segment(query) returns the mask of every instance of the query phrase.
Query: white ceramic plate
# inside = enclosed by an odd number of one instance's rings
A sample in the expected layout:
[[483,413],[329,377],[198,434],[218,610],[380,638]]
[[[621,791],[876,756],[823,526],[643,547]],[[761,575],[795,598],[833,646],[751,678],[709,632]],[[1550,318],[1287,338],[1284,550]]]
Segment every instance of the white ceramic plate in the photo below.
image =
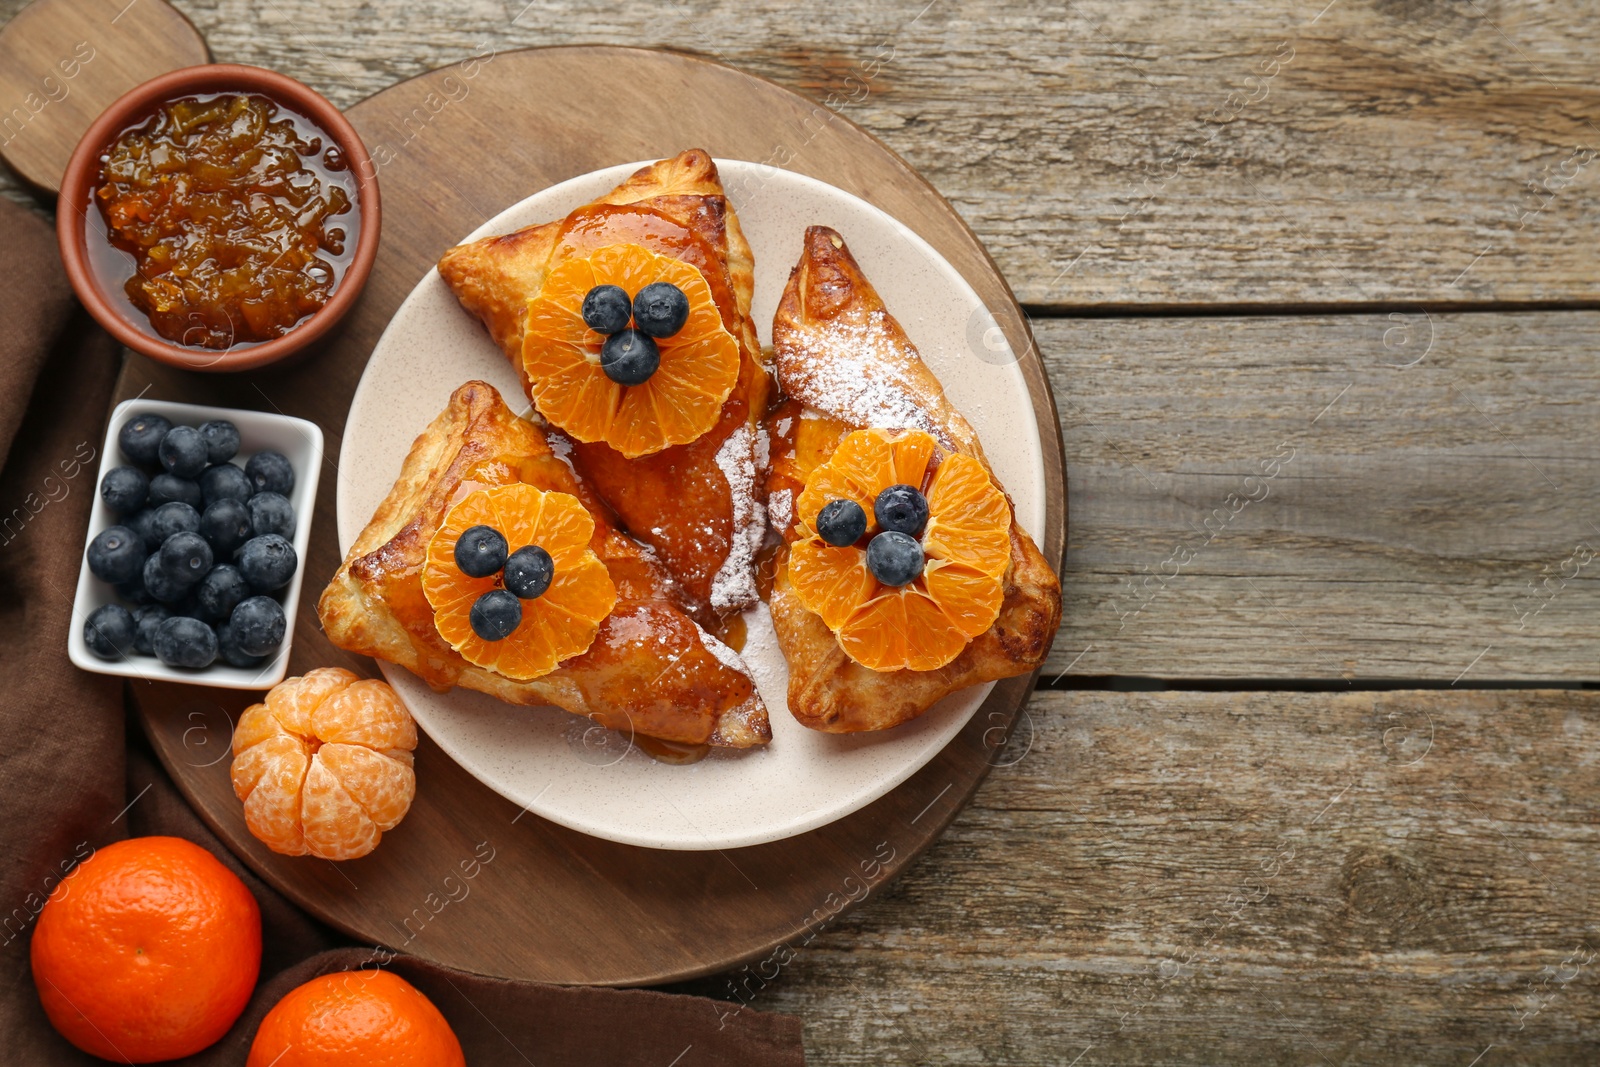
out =
[[[764,750],[716,752],[692,766],[661,765],[628,744],[628,739],[559,710],[514,707],[463,689],[440,695],[402,668],[379,664],[424,729],[440,747],[486,785],[533,813],[593,836],[645,847],[694,850],[748,846],[796,835],[843,817],[881,796],[926,764],[965,724],[992,687],[986,684],[950,696],[917,720],[883,733],[842,736],[807,731],[786,710],[787,671],[763,605],[750,612],[745,653],[771,715],[773,739]],[[772,317],[808,224],[837,228],[952,399],[976,428],[1024,527],[1037,539],[1045,523],[1044,470],[1033,408],[1023,375],[999,337],[977,295],[945,260],[908,228],[863,200],[809,177],[749,162],[716,161],[756,260],[753,315],[763,344],[769,344]],[[476,378],[495,384],[514,410],[527,411],[515,373],[475,317],[462,309],[436,271],[430,271],[400,307],[378,343],[352,403],[339,460],[337,504],[341,551],[347,551],[397,477],[411,443],[461,383]],[[535,194],[491,219],[463,240],[502,233],[563,216],[616,185],[644,164],[635,162],[583,175]]]

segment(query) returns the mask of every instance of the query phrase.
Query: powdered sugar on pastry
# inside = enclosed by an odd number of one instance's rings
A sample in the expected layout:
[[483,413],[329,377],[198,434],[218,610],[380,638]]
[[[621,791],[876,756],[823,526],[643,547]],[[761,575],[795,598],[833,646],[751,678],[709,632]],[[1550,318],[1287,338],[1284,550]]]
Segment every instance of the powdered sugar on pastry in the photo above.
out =
[[929,398],[918,399],[924,391],[905,379],[899,368],[882,357],[887,333],[884,311],[873,311],[864,323],[835,321],[808,324],[803,358],[786,359],[780,348],[780,376],[786,392],[814,408],[851,425],[924,430],[950,446],[939,419],[925,408]]
[[724,666],[747,676],[751,675],[750,669],[734,649],[713,635],[701,628],[699,634],[702,645]]
[[757,434],[747,425],[740,425],[727,439],[716,454],[715,460],[729,487],[732,507],[730,541],[727,555],[714,578],[709,599],[713,610],[723,612],[743,607],[755,601],[758,595],[755,578],[755,559],[765,537],[766,518],[765,509],[756,499],[758,459],[763,459],[768,446],[764,427]]
[[770,527],[781,536],[793,524],[795,517],[793,495],[790,488],[782,488],[770,494],[767,506]]

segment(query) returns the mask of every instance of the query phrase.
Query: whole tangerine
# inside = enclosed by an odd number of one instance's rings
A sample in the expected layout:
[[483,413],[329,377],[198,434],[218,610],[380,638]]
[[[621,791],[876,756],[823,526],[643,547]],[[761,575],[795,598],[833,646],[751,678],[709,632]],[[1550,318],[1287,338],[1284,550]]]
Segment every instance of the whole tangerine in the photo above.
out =
[[409,982],[387,971],[371,969],[328,974],[310,980],[285,995],[263,1019],[249,1052],[247,1067],[465,1067],[465,1058],[458,1039],[438,1008]]
[[60,881],[41,911],[31,944],[32,972],[42,1005],[53,1026],[74,1046],[97,1057],[123,1063],[149,1063],[191,1055],[219,1041],[244,1009],[258,977],[263,943],[258,903],[240,879],[203,848],[180,838],[154,836],[124,840],[98,850]]

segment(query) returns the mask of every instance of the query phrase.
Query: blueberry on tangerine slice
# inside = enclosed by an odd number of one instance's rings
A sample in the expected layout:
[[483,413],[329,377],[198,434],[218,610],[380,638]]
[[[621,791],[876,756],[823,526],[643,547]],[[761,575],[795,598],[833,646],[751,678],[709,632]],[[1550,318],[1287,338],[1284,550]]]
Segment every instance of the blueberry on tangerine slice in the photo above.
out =
[[828,502],[819,512],[816,522],[816,529],[819,537],[830,545],[841,547],[853,544],[865,533],[867,522],[865,512],[855,500],[840,498]]
[[879,525],[883,530],[897,532],[914,537],[920,534],[929,516],[929,506],[926,497],[913,486],[900,484],[888,487],[880,492],[874,501],[874,513]]
[[626,329],[608,337],[602,347],[600,361],[601,369],[612,381],[624,386],[640,386],[653,375],[659,366],[660,358],[658,346],[652,338],[637,330]]
[[537,599],[548,590],[554,575],[553,559],[542,546],[533,545],[520,548],[508,558],[505,565],[504,586],[519,599]]
[[667,338],[679,332],[686,323],[690,309],[688,298],[679,287],[669,282],[654,282],[644,287],[635,297],[633,303],[633,316],[637,329],[653,338]]
[[456,544],[454,551],[454,559],[458,568],[466,575],[473,578],[487,578],[506,565],[508,544],[504,536],[498,531],[488,525],[476,525],[463,532]]
[[896,531],[886,531],[876,535],[868,545],[866,559],[868,570],[883,584],[897,587],[907,585],[922,574],[926,562],[921,545],[912,536]]
[[499,641],[509,636],[521,622],[522,610],[520,600],[513,594],[504,589],[492,589],[481,595],[473,605],[469,614],[469,622],[475,634],[485,641]]
[[628,325],[632,311],[632,304],[625,290],[618,286],[607,284],[593,287],[585,296],[581,309],[582,318],[590,328],[602,334],[610,335],[625,329]]

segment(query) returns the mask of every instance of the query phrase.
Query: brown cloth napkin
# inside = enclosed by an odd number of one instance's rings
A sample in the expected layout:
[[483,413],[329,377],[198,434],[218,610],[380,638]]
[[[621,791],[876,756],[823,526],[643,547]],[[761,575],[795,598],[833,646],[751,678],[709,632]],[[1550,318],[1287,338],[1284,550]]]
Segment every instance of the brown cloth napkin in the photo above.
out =
[[[78,311],[61,269],[51,228],[19,206],[0,200],[0,483],[0,1058],[5,1064],[98,1064],[56,1034],[39,1006],[28,965],[29,938],[40,906],[63,872],[94,849],[127,836],[169,834],[200,843],[241,876],[261,905],[265,949],[260,984],[242,1018],[222,1041],[182,1064],[242,1065],[260,1019],[287,991],[314,976],[369,964],[373,950],[354,945],[295,908],[248,871],[214,837],[182,799],[125,712],[119,680],[71,667],[66,652],[75,586],[119,356],[115,345]],[[742,1011],[724,1028],[724,1005],[708,999],[639,990],[568,988],[499,980],[400,956],[388,966],[430,997],[456,1030],[470,1065],[705,1067],[709,1065],[802,1065],[801,1023],[791,1016]]]

